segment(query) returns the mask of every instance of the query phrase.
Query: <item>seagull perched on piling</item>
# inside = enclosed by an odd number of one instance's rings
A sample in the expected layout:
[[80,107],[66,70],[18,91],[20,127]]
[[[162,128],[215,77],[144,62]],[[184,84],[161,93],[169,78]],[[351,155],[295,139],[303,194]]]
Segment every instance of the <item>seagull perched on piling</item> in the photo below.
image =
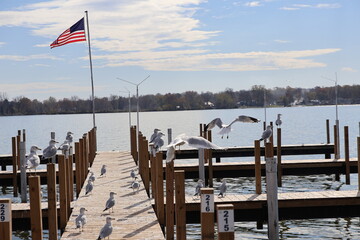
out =
[[229,134],[232,130],[231,126],[236,122],[252,123],[256,123],[260,121],[260,120],[253,117],[242,115],[241,115],[239,116],[229,124],[224,124],[220,118],[216,118],[214,119],[209,123],[205,126],[205,131],[213,129],[216,125],[217,126],[221,129],[220,130],[218,134],[222,135],[221,139],[225,135],[227,135],[227,139],[229,136]]
[[187,136],[184,134],[180,134],[182,135],[177,136],[170,144],[166,146],[167,150],[167,153],[166,162],[170,162],[174,160],[175,158],[175,147],[180,145],[187,144],[191,147],[193,147],[199,149],[201,148],[206,149],[224,149],[214,144],[206,139],[202,137],[194,136]]
[[36,168],[38,167],[40,163],[40,159],[36,152],[37,150],[41,150],[40,148],[35,145],[30,148],[30,154],[27,156],[26,161],[26,168],[29,169],[35,169],[35,173],[36,172]]
[[272,126],[270,125],[268,125],[266,129],[262,134],[262,137],[258,140],[260,141],[265,140],[266,143],[268,140],[272,135]]
[[49,142],[49,146],[47,147],[43,150],[43,154],[42,158],[45,159],[49,159],[53,157],[57,154],[57,148],[56,143],[59,143],[56,140],[52,139]]
[[201,179],[199,179],[197,185],[195,189],[195,192],[194,196],[199,196],[200,194],[200,189],[204,187],[203,182],[203,180]]
[[103,212],[107,210],[109,210],[109,214],[110,214],[110,210],[112,210],[112,213],[113,211],[114,213],[113,208],[115,204],[115,200],[114,195],[116,195],[116,193],[114,192],[110,192],[110,196],[106,203],[105,210],[104,208]]
[[166,135],[165,134],[161,132],[158,132],[157,135],[153,141],[155,151],[158,152],[164,144],[164,140],[161,138]]
[[66,140],[59,146],[58,150],[61,150],[62,152],[62,154],[67,155],[69,150],[70,150],[70,142],[67,140]]
[[101,173],[100,176],[106,175],[106,170],[107,172],[106,167],[106,165],[103,165],[101,169]]
[[100,232],[97,240],[100,240],[110,236],[113,230],[112,223],[111,225],[111,220],[115,220],[114,218],[108,217],[106,219],[106,223],[103,227]]
[[133,188],[133,193],[136,189],[137,190],[136,193],[138,193],[139,192],[140,184],[138,181],[136,175],[134,179],[134,180],[131,185],[132,190]]
[[223,178],[222,183],[219,188],[220,192],[218,196],[224,197],[225,194],[227,189],[226,180],[224,179]]
[[283,114],[278,114],[277,117],[277,121],[276,119],[275,123],[277,127],[281,127],[282,121],[280,118],[280,116]]
[[66,140],[65,141],[69,142],[70,145],[73,141],[73,133],[70,131],[68,131],[66,136]]
[[86,219],[85,211],[88,211],[83,207],[81,207],[80,210],[80,214],[76,217],[75,221],[76,229],[80,228],[79,229],[79,231],[82,232],[85,224],[86,224],[87,220]]
[[92,192],[93,188],[93,184],[92,179],[91,181],[89,178],[88,183],[86,186],[86,191],[85,195],[87,195]]
[[158,134],[158,132],[162,131],[161,130],[157,128],[155,128],[153,133],[150,138],[149,143],[153,143]]

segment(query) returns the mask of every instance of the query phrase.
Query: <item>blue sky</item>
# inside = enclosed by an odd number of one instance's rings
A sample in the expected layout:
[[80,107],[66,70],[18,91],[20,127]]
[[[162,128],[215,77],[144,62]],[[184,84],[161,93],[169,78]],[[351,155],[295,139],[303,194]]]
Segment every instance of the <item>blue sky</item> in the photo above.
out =
[[324,78],[335,79],[336,72],[339,85],[360,84],[360,63],[358,59],[360,47],[359,25],[360,21],[360,0],[269,0],[247,1],[214,0],[210,1],[198,0],[138,0],[134,1],[122,0],[56,0],[50,1],[0,0],[0,93],[11,99],[22,96],[32,99],[44,100],[52,96],[58,99],[73,97],[90,98],[91,89],[87,42],[74,43],[52,49],[49,46],[61,33],[85,15],[84,10],[89,11],[89,20],[95,91],[96,97],[107,97],[111,95],[120,95],[127,96],[125,87],[135,94],[135,87],[116,78],[120,78],[136,83],[151,75],[139,88],[139,95],[147,94],[184,92],[191,90],[199,92],[219,92],[229,88],[236,90],[249,89],[254,85],[263,85],[268,88],[287,86],[309,88],[317,86],[333,86],[333,82]]

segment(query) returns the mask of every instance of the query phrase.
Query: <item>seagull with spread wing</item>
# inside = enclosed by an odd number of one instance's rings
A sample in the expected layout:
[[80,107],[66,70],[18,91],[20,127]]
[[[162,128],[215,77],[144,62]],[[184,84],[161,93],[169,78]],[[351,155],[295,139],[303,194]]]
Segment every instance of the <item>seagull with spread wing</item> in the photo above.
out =
[[229,124],[224,124],[220,118],[216,118],[211,121],[210,123],[205,126],[205,131],[213,129],[216,125],[217,126],[221,129],[220,130],[218,134],[222,135],[221,139],[225,135],[227,135],[227,139],[229,137],[228,135],[232,130],[231,126],[236,122],[252,123],[256,123],[260,121],[260,120],[253,117],[242,115],[241,115],[239,116]]

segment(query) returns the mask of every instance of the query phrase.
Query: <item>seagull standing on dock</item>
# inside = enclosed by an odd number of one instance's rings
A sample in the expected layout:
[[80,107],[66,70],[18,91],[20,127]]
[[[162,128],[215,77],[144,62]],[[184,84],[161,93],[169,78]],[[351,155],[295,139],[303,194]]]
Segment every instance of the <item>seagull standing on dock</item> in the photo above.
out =
[[134,169],[132,169],[130,173],[130,177],[134,180],[136,178],[136,174]]
[[92,192],[93,188],[93,184],[92,179],[91,181],[89,178],[88,183],[86,186],[86,191],[85,195],[87,195]]
[[133,190],[134,193],[135,189],[137,194],[139,192],[140,184],[138,181],[136,175],[134,179],[134,180],[131,185],[131,187]]
[[49,146],[44,149],[43,152],[43,159],[49,159],[53,157],[57,154],[57,148],[56,143],[59,143],[56,140],[52,139],[49,142]]
[[253,117],[242,115],[240,115],[228,125],[223,123],[221,119],[220,118],[216,118],[211,121],[210,123],[205,126],[205,131],[210,130],[216,126],[218,126],[220,129],[219,134],[223,136],[221,137],[222,139],[224,135],[227,135],[227,139],[229,136],[229,134],[232,130],[231,126],[236,122],[252,123],[256,123],[260,121],[260,120]]
[[265,142],[268,142],[269,139],[272,135],[272,126],[268,125],[266,129],[262,134],[262,137],[258,140],[260,141],[265,140]]
[[187,144],[191,147],[193,147],[199,149],[201,148],[206,149],[224,149],[214,144],[206,139],[202,137],[193,136],[191,137],[184,135],[186,134],[182,134],[178,136],[170,143],[170,144],[166,146],[167,150],[167,155],[166,160],[167,164],[175,159],[175,147],[178,146],[182,145]]
[[282,121],[280,118],[280,116],[283,114],[278,114],[277,117],[277,121],[276,119],[275,123],[278,128],[281,127]]
[[223,178],[222,183],[219,188],[220,192],[218,196],[224,197],[227,189],[226,180],[224,179]]
[[204,187],[203,185],[203,181],[204,180],[200,179],[199,178],[198,183],[195,189],[195,193],[194,196],[200,196],[200,189]]
[[96,179],[96,178],[93,172],[90,172],[91,176],[90,174],[89,181],[90,179],[93,183]]
[[110,236],[113,230],[112,223],[111,225],[111,220],[115,220],[114,218],[108,217],[106,219],[106,223],[101,230],[99,234],[99,236],[97,240],[100,240]]
[[80,228],[79,229],[79,231],[82,232],[85,224],[86,224],[87,220],[86,219],[85,211],[88,211],[83,207],[81,207],[80,210],[80,214],[76,217],[75,221],[76,229]]
[[157,128],[155,128],[153,133],[150,138],[149,143],[153,143],[155,139],[158,135],[158,132],[162,131],[161,130]]
[[112,213],[113,211],[114,213],[113,208],[115,204],[115,200],[114,195],[116,195],[116,193],[114,192],[110,192],[110,196],[106,203],[105,210],[104,208],[103,212],[107,210],[109,210],[109,214],[110,214],[110,210],[112,210]]
[[106,165],[103,165],[101,169],[101,173],[100,176],[106,175],[107,168],[106,170]]
[[40,148],[35,145],[30,148],[30,154],[27,156],[26,161],[26,168],[29,169],[35,169],[35,173],[36,172],[36,168],[38,167],[40,163],[40,159],[36,152],[37,150],[41,150]]

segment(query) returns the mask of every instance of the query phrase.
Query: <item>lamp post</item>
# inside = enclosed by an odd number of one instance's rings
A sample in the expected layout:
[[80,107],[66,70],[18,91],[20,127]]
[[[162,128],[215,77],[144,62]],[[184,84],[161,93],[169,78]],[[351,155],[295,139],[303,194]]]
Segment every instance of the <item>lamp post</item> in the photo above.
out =
[[[131,82],[120,78],[117,78],[117,79],[131,84],[136,86],[136,90],[137,106],[137,125],[136,132],[137,136],[136,136],[138,139],[139,131],[139,100],[138,89],[139,85],[141,85],[144,81],[150,77],[150,75],[148,76],[140,82],[136,84],[136,83]],[[139,155],[139,149],[137,149],[138,153]],[[138,143],[137,146],[138,147],[139,147]]]
[[330,81],[334,82],[335,86],[335,94],[336,118],[335,125],[336,123],[337,133],[336,131],[337,139],[337,154],[335,155],[335,159],[339,159],[340,157],[340,150],[339,127],[338,110],[338,90],[337,77],[337,73],[335,73],[335,80],[325,77],[321,77],[323,78]]

